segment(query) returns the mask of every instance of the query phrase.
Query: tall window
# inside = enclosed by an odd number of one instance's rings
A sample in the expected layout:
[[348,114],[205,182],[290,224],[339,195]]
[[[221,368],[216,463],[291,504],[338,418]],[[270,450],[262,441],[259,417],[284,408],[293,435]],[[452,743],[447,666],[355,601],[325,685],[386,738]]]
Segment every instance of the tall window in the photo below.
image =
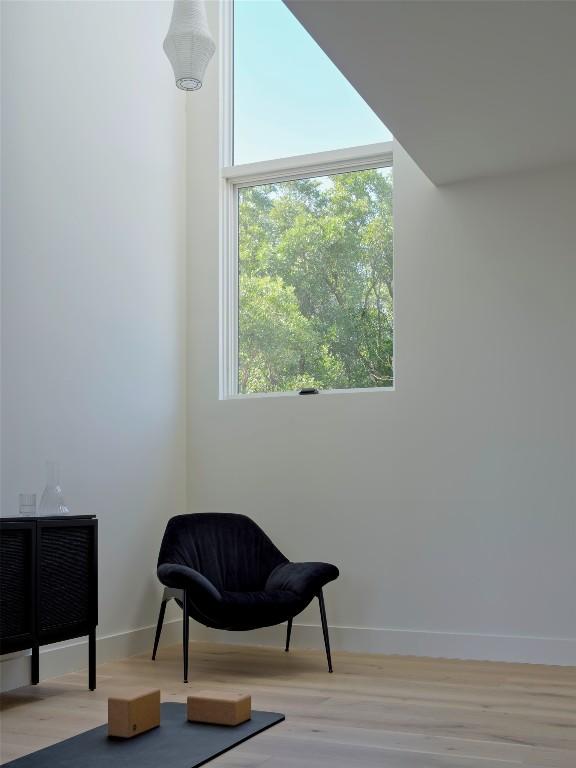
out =
[[224,144],[222,242],[221,393],[223,397],[280,392],[297,393],[304,389],[325,391],[392,387],[394,382],[393,353],[393,270],[392,153],[389,132],[280,0],[235,0],[233,18],[227,3],[225,39],[234,40],[234,53],[223,81],[229,85],[223,127]]

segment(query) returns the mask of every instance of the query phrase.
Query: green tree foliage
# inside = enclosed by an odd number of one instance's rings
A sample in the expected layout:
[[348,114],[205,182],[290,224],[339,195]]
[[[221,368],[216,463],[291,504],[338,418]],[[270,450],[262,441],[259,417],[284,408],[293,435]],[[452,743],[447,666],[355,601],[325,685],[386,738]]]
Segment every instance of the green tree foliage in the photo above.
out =
[[322,389],[391,386],[393,382],[393,282],[392,178],[390,170],[359,171],[319,178],[298,180],[241,189],[239,203],[239,387],[241,393],[297,390],[313,386]]

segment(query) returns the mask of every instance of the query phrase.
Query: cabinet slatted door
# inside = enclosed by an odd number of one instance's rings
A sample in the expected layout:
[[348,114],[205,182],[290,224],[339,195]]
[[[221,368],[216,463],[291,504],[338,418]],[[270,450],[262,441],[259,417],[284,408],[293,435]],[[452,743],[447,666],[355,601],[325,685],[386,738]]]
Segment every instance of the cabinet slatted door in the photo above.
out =
[[88,634],[90,626],[97,624],[95,612],[96,607],[95,550],[95,520],[69,522],[43,521],[39,520],[37,544],[38,548],[38,612],[37,616],[38,634],[41,642],[52,642]]
[[0,653],[6,653],[30,648],[33,644],[34,628],[34,612],[35,526],[33,522],[19,521],[10,523],[3,523],[0,539]]

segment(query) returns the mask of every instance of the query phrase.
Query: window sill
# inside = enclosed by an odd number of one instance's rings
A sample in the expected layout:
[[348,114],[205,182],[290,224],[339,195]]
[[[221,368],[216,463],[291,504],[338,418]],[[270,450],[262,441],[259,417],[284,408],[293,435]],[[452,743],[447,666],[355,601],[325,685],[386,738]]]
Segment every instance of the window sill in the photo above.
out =
[[376,387],[356,388],[340,389],[322,390],[316,395],[300,395],[298,391],[290,392],[275,392],[251,393],[228,395],[222,395],[219,399],[223,401],[236,400],[247,400],[277,398],[289,398],[294,397],[304,399],[312,399],[319,397],[334,395],[351,394],[387,393],[396,391],[394,385],[389,387]]

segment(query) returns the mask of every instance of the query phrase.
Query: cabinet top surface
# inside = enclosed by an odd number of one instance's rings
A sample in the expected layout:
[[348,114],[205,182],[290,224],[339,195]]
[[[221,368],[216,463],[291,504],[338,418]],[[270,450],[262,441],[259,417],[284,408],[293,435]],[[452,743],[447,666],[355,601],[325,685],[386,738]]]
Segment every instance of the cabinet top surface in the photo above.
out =
[[50,520],[63,521],[85,519],[95,519],[97,515],[76,515],[54,516],[43,516],[35,515],[25,516],[0,516],[0,523],[5,522],[43,521],[52,521]]

